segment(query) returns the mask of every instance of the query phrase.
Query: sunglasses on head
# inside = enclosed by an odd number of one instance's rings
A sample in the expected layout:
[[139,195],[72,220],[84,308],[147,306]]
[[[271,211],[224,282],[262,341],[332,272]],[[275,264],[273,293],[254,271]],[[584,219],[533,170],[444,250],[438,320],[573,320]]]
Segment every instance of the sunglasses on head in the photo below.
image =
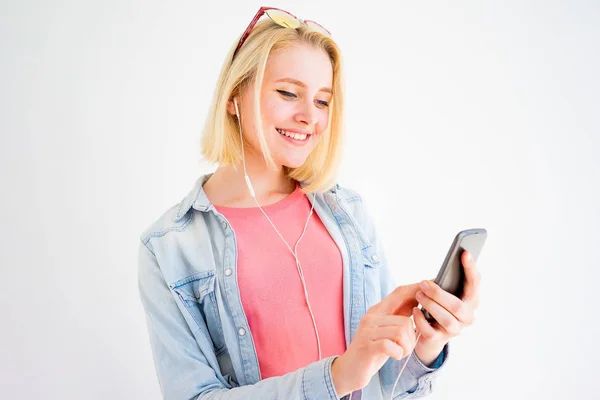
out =
[[290,28],[296,29],[302,24],[308,26],[329,36],[332,34],[325,28],[316,22],[309,20],[303,20],[286,11],[277,8],[269,7],[261,7],[256,14],[242,35],[234,54],[234,58],[237,53],[260,18],[265,14],[274,22],[280,26]]

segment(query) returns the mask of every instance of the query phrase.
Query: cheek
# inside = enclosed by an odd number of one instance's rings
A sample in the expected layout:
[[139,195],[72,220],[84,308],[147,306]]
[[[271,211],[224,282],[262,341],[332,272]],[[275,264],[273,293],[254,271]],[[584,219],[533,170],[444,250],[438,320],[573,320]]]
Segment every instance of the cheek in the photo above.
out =
[[261,105],[261,114],[264,121],[268,124],[277,126],[280,121],[284,120],[286,115],[289,115],[289,105],[275,98],[267,98]]
[[329,120],[329,111],[324,111],[320,116],[318,121],[317,128],[319,134],[326,130],[328,126]]

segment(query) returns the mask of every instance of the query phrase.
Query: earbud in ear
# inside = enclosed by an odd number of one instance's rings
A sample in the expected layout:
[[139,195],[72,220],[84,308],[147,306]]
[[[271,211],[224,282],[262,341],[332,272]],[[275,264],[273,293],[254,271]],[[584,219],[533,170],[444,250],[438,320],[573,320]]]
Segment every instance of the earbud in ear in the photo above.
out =
[[234,96],[233,100],[236,112],[236,116],[239,120],[239,111],[236,99]]

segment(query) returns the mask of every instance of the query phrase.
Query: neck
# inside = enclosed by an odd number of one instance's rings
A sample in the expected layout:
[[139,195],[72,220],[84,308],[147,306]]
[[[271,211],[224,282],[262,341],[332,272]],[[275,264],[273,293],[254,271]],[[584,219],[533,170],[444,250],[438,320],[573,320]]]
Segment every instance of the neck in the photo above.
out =
[[[245,181],[243,164],[238,164],[235,169],[232,165],[220,165],[203,187],[210,201],[215,205],[246,207],[256,206]],[[296,182],[285,176],[284,170],[281,166],[276,170],[270,170],[263,161],[262,163],[250,162],[246,158],[246,170],[251,182],[258,201],[261,206],[275,203],[293,192],[296,187]]]

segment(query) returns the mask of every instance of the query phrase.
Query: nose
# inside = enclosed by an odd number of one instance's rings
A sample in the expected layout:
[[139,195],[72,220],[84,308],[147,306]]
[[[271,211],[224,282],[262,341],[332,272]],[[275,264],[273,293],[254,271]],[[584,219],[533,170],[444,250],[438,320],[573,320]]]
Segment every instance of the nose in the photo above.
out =
[[317,111],[315,105],[310,101],[306,101],[299,107],[295,117],[296,121],[304,125],[309,126],[313,130],[318,121]]

